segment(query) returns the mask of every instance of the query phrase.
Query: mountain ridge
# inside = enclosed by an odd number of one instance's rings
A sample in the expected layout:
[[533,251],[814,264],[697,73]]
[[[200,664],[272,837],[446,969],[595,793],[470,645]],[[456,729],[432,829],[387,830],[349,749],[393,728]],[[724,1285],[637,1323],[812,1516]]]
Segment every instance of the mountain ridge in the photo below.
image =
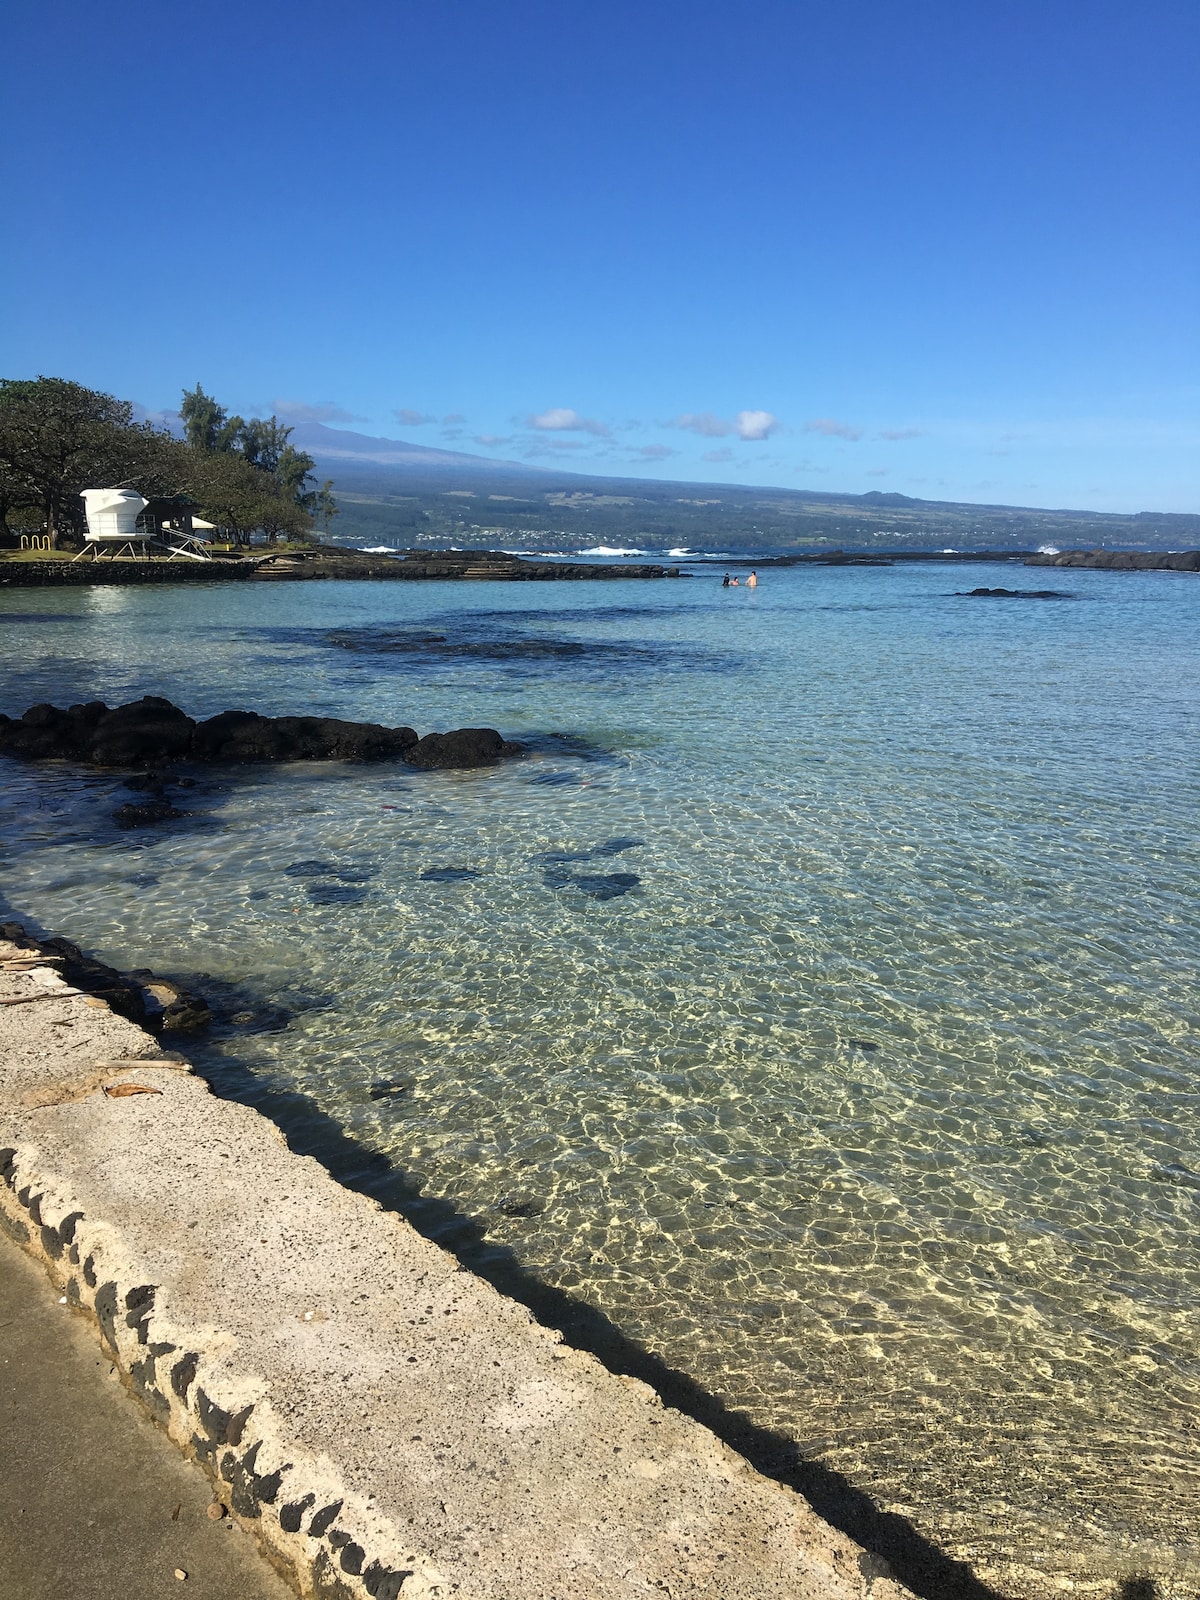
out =
[[953,547],[1034,548],[1044,543],[1082,541],[1136,549],[1176,549],[1200,547],[1200,514],[1145,512],[1122,513],[922,499],[879,489],[860,494],[771,486],[635,478],[541,467],[302,422],[294,425],[293,438],[332,477],[341,511],[332,535],[339,541],[401,542],[407,544],[551,540],[565,550],[606,543],[638,548],[705,545],[719,549],[798,550],[859,544],[868,549]]

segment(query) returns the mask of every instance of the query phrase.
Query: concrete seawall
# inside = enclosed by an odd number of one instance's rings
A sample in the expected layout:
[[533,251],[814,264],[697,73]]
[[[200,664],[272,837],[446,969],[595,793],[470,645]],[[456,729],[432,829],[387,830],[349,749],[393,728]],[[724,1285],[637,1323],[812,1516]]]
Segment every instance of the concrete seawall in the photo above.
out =
[[43,561],[7,561],[0,564],[0,586],[35,587],[125,586],[135,584],[188,583],[248,580],[254,577],[254,562],[213,560],[199,563],[167,560],[94,560],[74,562],[60,559]]
[[653,1391],[573,1349],[390,1212],[336,1184],[314,1160],[291,1153],[274,1125],[249,1107],[221,1100],[146,1033],[73,987],[18,943],[0,941],[0,1001],[0,1047],[0,1223],[43,1263],[68,1300],[88,1315],[129,1386],[174,1440],[208,1469],[235,1514],[304,1593],[348,1600],[609,1600],[660,1595],[686,1600],[899,1600],[909,1593],[792,1492],[764,1478],[700,1424],[662,1406]]

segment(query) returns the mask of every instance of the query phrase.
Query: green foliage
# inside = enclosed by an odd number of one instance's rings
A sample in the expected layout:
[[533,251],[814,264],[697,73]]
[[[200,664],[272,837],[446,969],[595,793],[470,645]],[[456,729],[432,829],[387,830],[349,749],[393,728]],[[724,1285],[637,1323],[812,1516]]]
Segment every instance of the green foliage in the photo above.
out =
[[918,500],[896,495],[857,495],[753,486],[592,477],[543,471],[356,468],[348,465],[338,473],[340,514],[334,540],[345,544],[442,547],[448,545],[535,550],[579,550],[602,544],[659,551],[683,547],[706,552],[798,552],[844,549],[886,556],[895,551],[1035,550],[1039,545],[1184,550],[1200,546],[1200,515],[1098,513]]
[[230,418],[225,410],[197,384],[194,391],[184,390],[180,408],[180,417],[183,425],[185,442],[191,449],[210,453],[235,448],[244,425],[239,417]]
[[[198,494],[210,517],[244,537],[247,529],[260,528],[272,542],[281,535],[297,538],[310,529],[320,495],[307,487],[315,466],[314,458],[290,445],[291,430],[274,416],[267,419],[232,416],[197,384],[195,390],[183,392],[180,410],[187,445],[202,459],[196,466],[197,481],[209,486],[207,492]],[[247,478],[241,467],[272,478],[274,487],[269,493],[258,480]]]
[[332,519],[339,514],[340,509],[332,494],[333,479],[325,479],[315,495],[314,515],[320,519],[324,533],[328,535]]
[[80,490],[97,487],[131,487],[152,493],[160,487],[164,461],[160,448],[160,435],[148,424],[134,423],[131,404],[64,379],[42,377],[32,380],[0,380],[0,540],[13,543],[8,514],[17,513],[20,526],[28,526],[31,512],[38,513],[56,548],[64,537],[80,534],[84,523]]
[[255,531],[262,530],[272,542],[281,535],[302,536],[312,527],[307,511],[288,495],[273,477],[235,451],[193,451],[183,447],[177,486],[198,501],[202,516],[233,535],[240,542],[248,543]]
[[16,545],[19,532],[48,530],[55,547],[81,539],[85,528],[81,490],[100,487],[133,487],[148,498],[186,493],[197,503],[203,516],[245,543],[259,530],[270,540],[307,537],[318,506],[324,511],[322,492],[311,489],[313,458],[289,445],[290,430],[275,418],[246,420],[231,415],[199,386],[184,393],[181,406],[184,440],[134,419],[132,404],[64,379],[41,377],[31,380],[0,380],[0,545]]

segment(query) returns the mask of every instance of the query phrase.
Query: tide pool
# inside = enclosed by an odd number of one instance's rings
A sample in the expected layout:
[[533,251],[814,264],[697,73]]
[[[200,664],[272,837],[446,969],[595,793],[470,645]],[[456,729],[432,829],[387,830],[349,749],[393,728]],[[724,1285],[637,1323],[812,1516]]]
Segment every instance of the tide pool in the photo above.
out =
[[[184,822],[122,833],[108,815],[126,795],[113,776],[0,762],[3,908],[124,966],[206,975],[227,1019],[203,1059],[215,1079],[236,1060],[268,1087],[294,1089],[421,1186],[431,1232],[449,1205],[542,1278],[599,1308],[623,1331],[895,1512],[1005,1595],[1112,1594],[1118,1578],[1152,1574],[1163,1600],[1195,1596],[1200,1495],[1200,1081],[1197,1077],[1199,578],[923,564],[909,568],[763,570],[759,590],[721,590],[719,570],[676,581],[549,584],[339,583],[0,592],[1,709],[163,693],[197,717],[235,706],[444,728],[488,724],[531,745],[528,759],[479,773],[312,766],[201,775]],[[956,596],[978,585],[1039,589],[1052,581],[1069,599],[1014,601]]]

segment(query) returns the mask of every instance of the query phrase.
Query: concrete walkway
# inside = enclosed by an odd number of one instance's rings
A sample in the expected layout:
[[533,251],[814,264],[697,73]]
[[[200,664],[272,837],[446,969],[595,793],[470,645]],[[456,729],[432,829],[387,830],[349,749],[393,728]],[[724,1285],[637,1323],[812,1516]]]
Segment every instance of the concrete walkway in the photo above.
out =
[[44,1264],[63,1296],[89,1314],[100,1347],[162,1427],[211,1474],[232,1513],[304,1588],[335,1600],[827,1600],[901,1600],[908,1593],[798,1495],[766,1479],[701,1425],[666,1407],[646,1384],[610,1373],[371,1200],[342,1188],[313,1160],[291,1153],[276,1127],[249,1107],[217,1099],[182,1061],[168,1059],[153,1039],[56,975],[15,936],[0,946],[1,999],[0,1044],[0,1219]]
[[44,1271],[0,1232],[0,1600],[296,1600],[293,1592],[263,1561],[253,1540],[229,1519],[209,1520],[212,1486],[203,1472],[187,1460],[126,1393],[84,1317],[59,1301]]

